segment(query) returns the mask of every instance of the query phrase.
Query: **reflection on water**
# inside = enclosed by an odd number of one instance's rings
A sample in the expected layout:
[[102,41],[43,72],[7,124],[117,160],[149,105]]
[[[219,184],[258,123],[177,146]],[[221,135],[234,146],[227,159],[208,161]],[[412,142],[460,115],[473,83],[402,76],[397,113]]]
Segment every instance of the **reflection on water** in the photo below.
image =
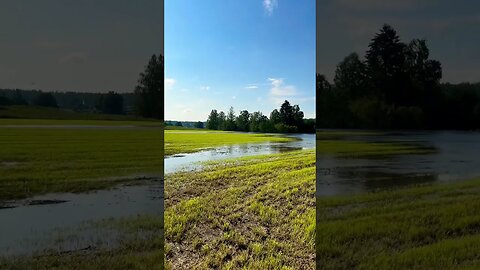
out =
[[114,246],[121,236],[116,231],[98,227],[81,228],[86,222],[94,222],[112,218],[118,218],[135,216],[139,214],[149,214],[162,216],[163,202],[163,185],[159,183],[143,185],[118,187],[110,190],[101,190],[89,193],[74,194],[70,193],[59,193],[43,195],[12,203],[9,208],[0,209],[0,248],[2,256],[19,255],[28,255],[48,248],[56,252],[85,249],[93,246],[97,248],[108,246]]
[[296,134],[287,136],[298,139],[290,142],[271,142],[251,144],[242,144],[218,147],[194,153],[177,155],[169,157],[165,159],[165,174],[172,173],[181,170],[195,170],[201,168],[200,162],[223,159],[266,154],[272,154],[285,152],[304,149],[310,149],[315,147],[315,134]]
[[[472,132],[397,132],[380,135],[366,135],[345,137],[345,140],[357,140],[369,142],[392,142],[414,144],[418,144],[424,147],[437,149],[434,153],[415,155],[401,155],[375,158],[353,157],[341,158],[330,155],[317,155],[317,196],[323,196],[340,195],[365,192],[374,190],[420,183],[457,181],[480,176],[480,161],[479,157],[480,141],[480,133]],[[322,144],[320,139],[317,144]]]
[[[60,252],[78,250],[88,250],[94,248],[109,248],[114,247],[127,236],[107,227],[90,225],[105,220],[136,216],[140,214],[148,214],[162,216],[163,202],[163,181],[153,181],[148,184],[129,186],[122,186],[108,190],[101,190],[93,192],[76,194],[68,193],[59,193],[36,196],[25,200],[0,203],[0,256],[16,256],[33,254],[48,250],[55,252]],[[268,143],[225,146],[190,154],[176,155],[165,159],[165,172],[169,173],[181,169],[195,169],[199,168],[198,162],[254,155],[277,153],[300,149],[315,148],[315,134],[301,134],[293,136],[299,140],[283,143]],[[5,167],[11,164],[0,164]]]

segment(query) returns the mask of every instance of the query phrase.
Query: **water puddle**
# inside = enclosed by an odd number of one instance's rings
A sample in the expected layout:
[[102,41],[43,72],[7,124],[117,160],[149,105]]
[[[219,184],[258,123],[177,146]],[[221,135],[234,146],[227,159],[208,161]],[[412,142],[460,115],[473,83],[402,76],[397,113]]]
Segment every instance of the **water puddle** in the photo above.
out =
[[381,189],[424,183],[459,181],[480,176],[480,161],[478,151],[480,147],[480,133],[472,132],[391,132],[391,133],[372,135],[353,135],[345,136],[344,140],[358,140],[368,142],[391,142],[412,145],[418,145],[426,149],[435,149],[435,151],[427,154],[403,155],[392,155],[380,157],[353,157],[344,158],[331,155],[319,155],[317,161],[317,196],[349,195]]
[[189,171],[198,170],[202,168],[201,162],[233,158],[238,158],[248,156],[279,153],[304,149],[311,149],[315,147],[315,134],[290,134],[286,136],[297,138],[297,140],[286,142],[272,142],[249,144],[241,144],[218,147],[188,154],[178,154],[165,158],[164,164],[165,168],[165,174],[173,173],[177,171]]
[[84,249],[88,247],[114,247],[120,236],[117,231],[99,226],[90,227],[80,226],[83,224],[112,219],[134,217],[140,214],[148,214],[162,216],[163,202],[163,186],[160,181],[153,181],[149,184],[121,186],[107,190],[100,190],[92,192],[76,194],[70,193],[59,193],[37,196],[11,204],[0,210],[0,220],[2,220],[0,236],[0,248],[3,256],[9,256],[30,255],[45,250],[53,252],[60,252]]
[[[163,181],[159,179],[154,180],[150,179],[139,179],[139,185],[124,185],[106,190],[101,190],[85,193],[58,193],[41,195],[22,200],[4,202],[0,203],[0,248],[1,252],[0,256],[9,257],[50,254],[61,254],[82,251],[89,251],[106,248],[115,248],[122,241],[129,237],[142,237],[138,235],[128,235],[108,226],[96,225],[108,220],[115,220],[125,218],[133,218],[139,215],[149,215],[163,217]],[[170,173],[180,170],[202,168],[198,162],[256,155],[277,153],[302,149],[315,148],[315,134],[300,134],[292,136],[299,140],[283,143],[269,143],[223,146],[189,154],[179,154],[165,158],[165,173]],[[88,125],[76,128],[93,128]],[[7,166],[4,161],[0,166]]]

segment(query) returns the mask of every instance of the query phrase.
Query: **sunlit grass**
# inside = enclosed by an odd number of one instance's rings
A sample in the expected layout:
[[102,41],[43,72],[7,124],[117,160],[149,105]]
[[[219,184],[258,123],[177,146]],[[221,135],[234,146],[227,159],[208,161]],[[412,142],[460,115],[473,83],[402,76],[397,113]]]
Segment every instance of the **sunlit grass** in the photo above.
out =
[[203,149],[216,147],[219,146],[250,143],[275,142],[285,142],[290,141],[293,139],[282,137],[262,134],[229,132],[193,130],[165,130],[165,155],[171,155],[179,153],[189,153],[198,151]]
[[183,172],[167,176],[165,186],[165,218],[166,256],[170,269],[314,269],[315,207],[315,150],[305,150],[281,154],[247,157],[209,165],[201,172]]
[[318,215],[317,232],[317,256],[322,269],[462,269],[469,267],[476,270],[480,265],[478,250],[480,246],[480,189],[480,179],[460,183],[428,185],[345,197],[317,198]]
[[[322,269],[478,269],[480,265],[480,257],[477,252],[480,245],[480,185],[480,179],[447,184],[427,184],[348,196],[317,197],[316,249],[317,253],[317,268]],[[398,143],[378,143],[355,141],[344,138],[334,140],[317,140],[317,150],[322,154],[342,156],[381,156],[430,153],[435,150],[413,145],[406,145]]]
[[[140,177],[160,176],[162,169],[160,165],[163,155],[163,142],[160,128],[120,128],[112,127],[110,128],[0,128],[0,199],[20,198],[48,192],[78,192],[105,188]],[[94,122],[89,121],[95,124],[102,124]]]

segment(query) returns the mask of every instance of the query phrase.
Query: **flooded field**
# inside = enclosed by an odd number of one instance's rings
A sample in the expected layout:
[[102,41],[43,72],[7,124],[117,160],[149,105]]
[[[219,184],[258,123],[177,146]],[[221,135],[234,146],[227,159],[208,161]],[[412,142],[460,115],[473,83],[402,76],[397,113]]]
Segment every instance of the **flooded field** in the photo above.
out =
[[[282,135],[295,139],[287,142],[273,142],[253,143],[233,144],[211,148],[193,153],[188,153],[184,154],[180,153],[166,157],[164,162],[165,168],[165,174],[172,173],[182,170],[196,170],[201,168],[201,162],[243,157],[248,156],[279,153],[297,150],[307,149],[311,149],[315,147],[315,134],[291,134],[287,135]],[[282,136],[280,135],[271,135],[274,136]]]
[[[444,131],[442,132],[394,132],[370,134],[350,132],[336,138],[339,143],[352,141],[370,143],[389,143],[401,145],[406,145],[433,150],[419,154],[401,154],[373,155],[369,156],[355,155],[317,154],[317,196],[326,196],[356,194],[381,189],[405,186],[413,184],[443,182],[459,181],[480,176],[480,132],[462,132]],[[317,142],[319,146],[323,143],[321,137]]]
[[[149,126],[126,125],[122,122],[109,121],[105,126],[103,121],[84,121],[78,124],[74,121],[42,120],[42,125],[12,125],[6,120],[0,123],[0,219],[0,268],[18,260],[27,262],[31,259],[51,257],[57,259],[64,257],[74,256],[80,252],[87,252],[91,257],[101,258],[100,254],[115,250],[119,255],[123,252],[133,252],[129,244],[156,237],[161,234],[163,228],[157,226],[151,230],[137,229],[132,232],[126,232],[153,218],[157,224],[163,224],[163,179],[161,179],[163,150],[160,129],[158,124],[146,122]],[[2,266],[2,260],[7,263]]]

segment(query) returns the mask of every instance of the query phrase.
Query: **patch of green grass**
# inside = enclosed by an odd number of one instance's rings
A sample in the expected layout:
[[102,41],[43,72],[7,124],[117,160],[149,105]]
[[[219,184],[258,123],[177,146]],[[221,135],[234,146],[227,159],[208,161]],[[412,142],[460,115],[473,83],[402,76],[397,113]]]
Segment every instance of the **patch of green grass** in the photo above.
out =
[[316,133],[317,139],[336,139],[349,137],[356,136],[365,136],[380,135],[384,133],[380,131],[368,130],[317,130]]
[[414,187],[370,193],[352,196],[324,198],[317,198],[317,226],[316,243],[318,267],[325,269],[478,269],[480,265],[480,256],[478,251],[480,241],[480,179],[457,183],[423,185]]
[[200,172],[182,172],[165,176],[165,223],[166,255],[168,268],[177,269],[314,269],[315,209],[315,150],[304,150],[279,154],[247,157],[211,163]]
[[316,149],[322,154],[332,154],[340,156],[358,156],[393,155],[416,154],[420,154],[431,153],[433,150],[429,148],[422,147],[417,145],[409,145],[400,143],[382,142],[366,142],[360,141],[338,140],[317,140]]
[[125,128],[110,127],[96,128],[0,128],[0,200],[29,197],[33,195],[51,192],[80,192],[96,189],[107,188],[120,183],[135,181],[143,177],[158,177],[162,170],[160,165],[163,155],[162,129],[149,127]]
[[93,230],[97,228],[103,228],[114,229],[122,238],[119,246],[112,248],[98,248],[94,247],[90,249],[67,252],[52,252],[48,251],[30,256],[4,257],[0,257],[0,269],[80,269],[94,270],[109,269],[118,269],[116,270],[129,269],[147,270],[154,269],[164,269],[163,261],[164,257],[163,216],[140,214],[138,216],[115,219],[110,219],[84,224],[85,228],[78,228]]
[[204,149],[227,145],[269,142],[285,142],[290,141],[293,139],[278,136],[274,136],[262,134],[248,133],[226,132],[215,131],[195,130],[196,131],[165,130],[165,154],[167,156],[180,153],[189,153],[198,151]]

